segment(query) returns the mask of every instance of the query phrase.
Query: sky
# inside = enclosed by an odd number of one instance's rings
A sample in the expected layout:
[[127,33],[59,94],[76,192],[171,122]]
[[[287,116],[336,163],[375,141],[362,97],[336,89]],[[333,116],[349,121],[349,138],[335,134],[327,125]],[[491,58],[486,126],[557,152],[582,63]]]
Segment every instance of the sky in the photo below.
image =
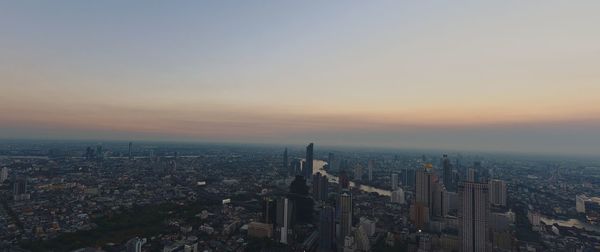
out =
[[600,154],[600,1],[208,1],[15,1],[0,1],[0,138],[152,140],[291,144],[313,142],[323,145],[338,145],[596,155]]

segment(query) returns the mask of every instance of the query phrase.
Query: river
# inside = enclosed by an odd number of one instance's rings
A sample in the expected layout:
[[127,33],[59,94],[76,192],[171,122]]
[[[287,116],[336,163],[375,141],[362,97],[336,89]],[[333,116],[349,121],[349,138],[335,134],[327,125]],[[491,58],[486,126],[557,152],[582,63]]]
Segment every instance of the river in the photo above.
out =
[[[313,174],[319,172],[323,175],[324,175],[328,178],[330,182],[339,183],[339,178],[335,176],[330,174],[325,170],[323,169],[325,164],[327,164],[327,162],[322,160],[314,160],[313,163]],[[366,185],[359,185],[358,190],[359,188],[362,192],[363,191],[371,193],[373,192],[383,196],[391,196],[391,191],[378,188]],[[356,188],[356,184],[354,182],[350,181],[350,187],[355,188]]]
[[551,219],[543,217],[540,220],[546,224],[549,225],[558,224],[559,226],[570,227],[592,231],[600,233],[600,226],[580,221],[580,220],[575,219],[563,220]]

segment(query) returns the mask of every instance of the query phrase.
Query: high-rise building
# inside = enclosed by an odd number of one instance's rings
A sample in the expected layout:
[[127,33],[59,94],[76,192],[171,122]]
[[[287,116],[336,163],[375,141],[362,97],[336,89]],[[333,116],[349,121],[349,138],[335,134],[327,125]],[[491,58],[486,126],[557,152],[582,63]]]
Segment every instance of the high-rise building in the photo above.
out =
[[489,181],[490,200],[491,204],[495,205],[496,206],[506,206],[507,196],[507,192],[506,183],[501,180],[495,179]]
[[288,158],[288,150],[286,147],[283,153],[283,171],[284,173],[288,173],[288,175],[292,175],[294,174],[289,174],[290,172],[288,165],[289,165]]
[[326,175],[322,175],[319,182],[319,196],[321,201],[326,201],[328,197],[329,189],[329,180]]
[[313,171],[313,153],[314,145],[315,144],[311,143],[306,147],[306,157],[305,166],[303,167],[303,171],[304,175],[307,180],[311,179],[311,178]]
[[0,172],[0,183],[4,183],[8,178],[8,169],[7,167],[3,167]]
[[395,189],[397,190],[392,191],[391,196],[391,202],[393,203],[404,204],[405,202],[405,198],[404,191],[400,188]]
[[349,190],[344,190],[341,194],[339,198],[340,218],[340,225],[338,238],[341,242],[349,234],[352,228],[353,208],[352,195]]
[[461,246],[461,251],[468,252],[491,251],[491,247],[489,241],[488,218],[490,213],[488,184],[475,182],[465,181],[460,184],[458,188],[459,194],[459,234]]
[[338,166],[339,162],[336,161],[334,153],[329,153],[328,156],[328,161],[327,159],[329,169],[333,170],[337,170],[339,168]]
[[322,176],[320,172],[318,172],[312,175],[312,191],[313,199],[316,201],[320,201],[321,199],[321,187],[320,189],[321,184],[320,182]]
[[416,177],[415,192],[416,202],[422,204],[427,207],[431,207],[433,190],[434,176],[432,169],[432,164],[425,164],[424,166],[416,171]]
[[335,247],[335,212],[332,206],[326,206],[321,209],[320,213],[319,222],[319,229],[320,239],[318,252],[329,252],[334,251]]
[[341,190],[348,189],[349,189],[349,182],[350,182],[347,174],[345,170],[343,170],[340,172],[339,181],[339,185]]
[[429,221],[429,219],[432,215],[432,202],[433,189],[434,175],[432,171],[432,166],[429,162],[421,168],[416,171],[415,196],[415,201],[413,205],[411,205],[411,219],[414,224],[419,228],[424,228]]
[[454,180],[454,176],[452,167],[451,163],[446,154],[444,154],[442,159],[443,177],[443,182],[446,189],[447,190],[452,192],[456,191],[456,181]]
[[97,160],[98,162],[102,162],[104,158],[104,153],[102,145],[97,145],[96,148],[96,154]]
[[276,220],[276,202],[270,197],[264,197],[263,200],[262,218],[261,222],[268,224],[273,224]]
[[129,142],[128,147],[128,156],[129,160],[133,160],[132,149],[132,142]]
[[354,179],[356,180],[360,180],[362,179],[363,171],[362,166],[360,164],[356,164],[356,166],[354,168]]
[[435,217],[441,218],[446,216],[448,209],[448,200],[447,193],[446,189],[444,185],[438,181],[436,181],[433,186],[432,201],[432,216]]
[[391,176],[391,185],[392,191],[396,191],[394,190],[398,189],[398,181],[399,183],[398,178],[399,178],[397,173],[393,173]]
[[478,180],[477,170],[474,168],[469,168],[467,171],[466,181],[471,182],[477,182]]
[[373,160],[369,160],[368,163],[368,180],[370,183],[373,179],[373,170],[375,165],[375,161]]
[[293,159],[291,162],[290,168],[290,172],[292,176],[300,175],[301,174],[302,166],[302,160],[298,159]]
[[293,201],[292,201],[285,197],[277,199],[276,230],[278,235],[277,240],[282,243],[288,244],[288,239],[292,231],[291,227],[293,223],[293,218],[295,214],[294,209]]
[[147,239],[145,238],[144,238],[135,237],[129,240],[128,240],[125,246],[126,247],[125,251],[128,252],[141,252],[142,250],[142,246],[146,243]]
[[13,182],[13,199],[16,201],[29,199],[29,194],[27,194],[27,178],[25,177],[15,177],[14,181]]

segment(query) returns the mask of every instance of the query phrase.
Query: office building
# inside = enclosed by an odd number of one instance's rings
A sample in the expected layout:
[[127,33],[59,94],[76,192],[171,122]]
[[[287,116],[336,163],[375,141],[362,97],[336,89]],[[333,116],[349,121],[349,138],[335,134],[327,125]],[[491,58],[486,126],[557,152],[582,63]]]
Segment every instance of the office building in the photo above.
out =
[[393,203],[404,204],[405,202],[405,196],[404,191],[400,188],[395,189],[397,190],[392,191],[391,196],[391,202]]
[[294,209],[293,201],[292,201],[285,197],[277,199],[276,229],[278,235],[277,240],[281,243],[288,244],[289,240],[292,230],[291,228],[293,224],[293,218],[295,214]]
[[27,194],[27,178],[25,177],[15,177],[15,178],[13,182],[13,199],[16,201],[26,200],[29,199],[30,194]]
[[396,191],[394,190],[398,189],[398,185],[399,181],[398,182],[399,177],[397,173],[393,173],[391,177],[391,185],[392,191]]
[[129,240],[128,240],[125,246],[126,248],[126,252],[141,252],[142,250],[142,246],[148,241],[146,240],[148,239],[144,238],[135,237]]
[[456,191],[456,181],[454,180],[454,176],[452,166],[448,157],[445,153],[442,158],[443,178],[443,183],[446,189],[447,190],[452,192]]
[[492,205],[505,207],[507,204],[507,191],[506,184],[504,181],[495,179],[489,181],[490,201]]
[[288,173],[288,175],[294,175],[292,174],[294,173],[290,174],[288,158],[288,150],[286,147],[283,154],[283,164],[282,168],[284,173]]
[[8,169],[7,167],[3,167],[0,172],[0,184],[5,182],[8,178]]
[[262,217],[261,221],[264,223],[268,224],[272,224],[275,222],[276,218],[276,207],[277,207],[276,203],[274,199],[270,197],[264,197],[263,199],[262,212]]
[[362,166],[360,164],[356,164],[356,166],[354,168],[354,179],[356,180],[360,180],[362,179],[363,171]]
[[369,160],[368,163],[368,180],[370,183],[373,179],[373,170],[375,165],[375,161],[373,160]]
[[416,171],[415,190],[415,200],[410,209],[411,221],[420,229],[424,228],[432,215],[432,202],[433,189],[434,175],[432,171],[432,166],[429,162],[421,168]]
[[313,173],[313,157],[314,145],[315,144],[311,143],[306,147],[306,156],[305,163],[303,168],[303,172],[305,179],[310,180]]
[[329,183],[328,178],[324,175],[323,175],[319,172],[318,172],[313,175],[312,182],[312,191],[313,199],[316,201],[326,201],[328,197]]
[[442,218],[446,216],[448,209],[448,204],[447,192],[445,186],[437,181],[436,181],[433,186],[432,201],[432,215],[433,217]]
[[128,147],[128,156],[129,160],[133,160],[132,147],[132,142],[129,142]]
[[490,214],[489,203],[489,197],[488,184],[467,181],[460,184],[458,189],[459,193],[459,234],[461,245],[461,251],[466,252],[480,252],[491,251],[491,245],[489,241],[488,219]]
[[327,159],[329,169],[334,170],[338,170],[339,168],[339,163],[335,158],[335,154],[333,153],[329,153],[328,156],[328,161]]
[[323,200],[322,197],[322,190],[325,188],[322,188],[321,181],[322,177],[323,177],[320,172],[318,172],[312,175],[312,194],[313,198],[315,201],[319,201]]
[[340,225],[338,239],[341,241],[349,234],[352,229],[353,207],[352,196],[351,192],[345,189],[341,194],[339,198]]
[[335,211],[333,207],[329,206],[326,206],[321,209],[319,217],[319,233],[320,237],[319,242],[319,247],[318,251],[323,252],[327,252],[334,251],[335,247]]
[[340,190],[349,189],[349,183],[350,181],[347,174],[345,170],[343,170],[340,172],[339,181],[339,186]]

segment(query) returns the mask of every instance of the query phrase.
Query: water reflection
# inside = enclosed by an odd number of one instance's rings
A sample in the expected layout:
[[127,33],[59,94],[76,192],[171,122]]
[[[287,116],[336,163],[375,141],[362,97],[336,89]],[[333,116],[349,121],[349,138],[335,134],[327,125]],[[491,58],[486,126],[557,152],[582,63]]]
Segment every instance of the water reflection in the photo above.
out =
[[568,227],[572,227],[600,233],[600,226],[596,225],[593,225],[576,219],[562,220],[551,219],[543,217],[541,219],[542,223],[543,222],[547,225],[552,225],[556,223],[560,226]]
[[[324,175],[328,178],[330,182],[339,183],[339,178],[336,176],[330,174],[325,170],[323,168],[326,163],[327,165],[327,162],[322,160],[314,160],[313,163],[313,173],[315,173],[319,172],[323,175]],[[391,196],[391,191],[378,188],[366,185],[359,185],[358,189],[369,193],[373,192],[383,196]],[[354,182],[350,181],[350,187],[356,188],[356,185]]]

